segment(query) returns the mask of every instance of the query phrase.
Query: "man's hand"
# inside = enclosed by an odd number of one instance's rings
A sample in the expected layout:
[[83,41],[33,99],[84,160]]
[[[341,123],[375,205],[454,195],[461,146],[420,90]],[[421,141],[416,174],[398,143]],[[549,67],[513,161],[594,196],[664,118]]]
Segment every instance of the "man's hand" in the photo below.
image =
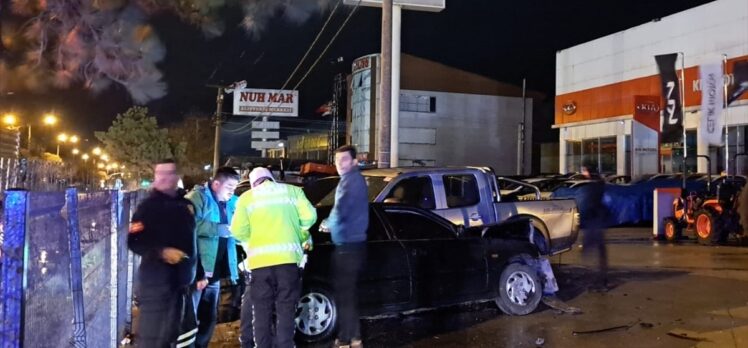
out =
[[208,284],[208,280],[206,279],[202,279],[204,280],[199,280],[196,285],[197,289],[197,290],[201,291],[206,288]]
[[162,250],[161,256],[164,261],[169,264],[174,265],[180,262],[187,257],[184,252],[180,250],[175,248],[167,247]]
[[312,243],[308,241],[303,243],[303,249],[304,251],[308,251],[312,250]]
[[319,230],[319,232],[325,233],[329,233],[331,232],[328,225],[328,221],[329,220],[325,219],[320,223]]

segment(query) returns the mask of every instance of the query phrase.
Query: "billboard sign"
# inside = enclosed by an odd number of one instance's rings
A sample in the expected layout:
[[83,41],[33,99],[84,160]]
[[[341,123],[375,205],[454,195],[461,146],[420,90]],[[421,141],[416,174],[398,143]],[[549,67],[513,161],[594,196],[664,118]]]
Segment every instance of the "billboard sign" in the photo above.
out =
[[[439,12],[446,8],[446,0],[393,0],[393,5],[400,6],[404,9],[409,10],[434,12]],[[344,4],[349,5],[355,5],[360,4],[361,6],[376,7],[382,7],[382,0],[344,0]]]
[[298,99],[299,95],[297,90],[281,90],[259,89],[237,89],[233,91],[234,96],[233,115],[254,116],[285,117],[298,117]]

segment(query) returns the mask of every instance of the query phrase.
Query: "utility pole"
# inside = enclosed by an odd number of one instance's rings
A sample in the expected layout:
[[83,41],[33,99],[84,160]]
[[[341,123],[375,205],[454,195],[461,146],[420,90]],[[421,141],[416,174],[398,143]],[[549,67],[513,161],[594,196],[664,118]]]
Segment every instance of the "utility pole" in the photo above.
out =
[[390,159],[391,135],[392,75],[392,38],[393,0],[383,0],[382,5],[381,51],[381,57],[380,61],[381,71],[380,96],[377,124],[378,128],[377,145],[378,149],[377,162],[379,168],[388,168],[391,166]]
[[215,116],[215,128],[214,143],[213,166],[213,172],[214,174],[220,165],[220,138],[221,130],[222,114],[224,95],[224,86],[217,86],[217,93],[216,102],[217,106]]
[[344,82],[343,81],[343,73],[338,73],[335,77],[332,103],[331,107],[332,119],[329,137],[328,154],[328,164],[334,164],[334,152],[340,145],[340,115],[342,100],[341,96],[343,89]]

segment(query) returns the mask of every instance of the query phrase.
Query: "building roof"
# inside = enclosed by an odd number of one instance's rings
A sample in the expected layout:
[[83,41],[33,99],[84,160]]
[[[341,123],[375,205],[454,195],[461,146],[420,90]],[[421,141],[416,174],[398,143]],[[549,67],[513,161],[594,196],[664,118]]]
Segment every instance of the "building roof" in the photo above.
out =
[[[401,89],[408,90],[416,90],[472,94],[518,97],[522,97],[522,87],[512,84],[498,81],[476,74],[423,58],[408,54],[401,54]],[[545,94],[527,89],[527,97],[541,99],[545,98]]]

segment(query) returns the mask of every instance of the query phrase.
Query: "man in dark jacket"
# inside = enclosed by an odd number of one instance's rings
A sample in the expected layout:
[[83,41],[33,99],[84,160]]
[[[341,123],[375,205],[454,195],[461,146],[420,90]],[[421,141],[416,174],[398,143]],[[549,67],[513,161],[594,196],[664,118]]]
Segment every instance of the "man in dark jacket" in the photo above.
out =
[[335,248],[333,255],[332,263],[334,282],[334,293],[338,304],[338,338],[335,342],[336,347],[362,347],[358,306],[357,285],[360,270],[363,266],[367,256],[366,243],[369,218],[368,190],[366,182],[357,166],[357,160],[356,149],[351,146],[344,146],[336,150],[335,157],[336,168],[341,178],[336,189],[335,202],[329,217],[319,229],[323,232],[330,232]]
[[139,305],[136,345],[143,348],[188,347],[194,342],[196,330],[195,316],[190,299],[190,287],[198,272],[195,224],[193,216],[194,209],[189,201],[179,194],[177,187],[178,178],[175,163],[171,160],[163,160],[155,166],[155,177],[150,195],[137,208],[129,228],[128,245],[131,250],[142,257],[138,277],[137,297]]
[[585,257],[589,258],[597,253],[598,273],[597,277],[591,287],[592,290],[601,291],[607,290],[607,274],[608,264],[604,233],[608,212],[603,202],[604,190],[604,183],[596,173],[593,165],[585,165],[581,167],[581,172],[585,178],[592,181],[580,187],[575,196],[576,203],[579,210],[581,226],[583,230],[583,253]]

